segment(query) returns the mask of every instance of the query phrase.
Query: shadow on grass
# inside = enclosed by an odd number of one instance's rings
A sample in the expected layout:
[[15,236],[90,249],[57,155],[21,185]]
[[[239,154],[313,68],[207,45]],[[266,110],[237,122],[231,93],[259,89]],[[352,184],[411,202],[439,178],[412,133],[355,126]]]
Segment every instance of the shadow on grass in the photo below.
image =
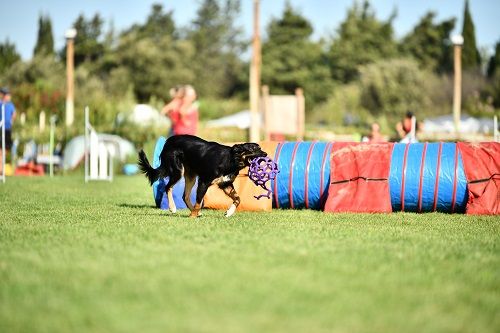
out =
[[141,209],[146,208],[158,208],[154,205],[142,204],[132,204],[122,203],[117,205],[120,206],[118,207],[125,208]]

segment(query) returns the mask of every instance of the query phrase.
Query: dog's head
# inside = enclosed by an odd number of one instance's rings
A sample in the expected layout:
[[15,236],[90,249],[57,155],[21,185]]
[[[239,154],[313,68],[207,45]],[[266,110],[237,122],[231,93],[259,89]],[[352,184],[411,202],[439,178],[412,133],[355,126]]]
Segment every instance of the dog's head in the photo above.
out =
[[267,153],[263,151],[259,145],[255,143],[246,143],[242,144],[237,144],[232,146],[231,150],[234,157],[238,163],[239,166],[242,167],[249,166],[251,162],[254,158],[267,156]]

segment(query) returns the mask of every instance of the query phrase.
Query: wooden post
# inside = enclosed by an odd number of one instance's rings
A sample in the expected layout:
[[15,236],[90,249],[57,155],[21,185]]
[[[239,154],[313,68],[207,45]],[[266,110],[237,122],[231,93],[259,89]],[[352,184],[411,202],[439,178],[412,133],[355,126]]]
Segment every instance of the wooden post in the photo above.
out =
[[250,68],[250,79],[249,86],[251,122],[250,127],[250,141],[255,142],[260,141],[260,123],[259,100],[260,77],[261,55],[259,20],[259,0],[254,0],[253,15],[254,19],[253,24],[254,29],[253,33],[252,50],[252,56]]
[[454,84],[453,107],[453,115],[455,131],[457,137],[459,136],[460,126],[461,102],[461,51],[462,45],[455,42],[454,47]]
[[302,88],[296,88],[295,93],[297,100],[297,139],[301,142],[304,138],[305,130],[304,125],[305,127],[305,101],[304,97],[303,90]]
[[271,140],[271,134],[269,129],[270,115],[271,109],[270,111],[269,98],[269,88],[267,85],[263,85],[262,88],[262,94],[261,103],[264,115],[264,130],[265,140]]
[[76,29],[69,29],[65,35],[67,42],[66,63],[67,85],[66,110],[66,117],[65,122],[67,127],[73,126],[74,118],[74,39],[76,35]]

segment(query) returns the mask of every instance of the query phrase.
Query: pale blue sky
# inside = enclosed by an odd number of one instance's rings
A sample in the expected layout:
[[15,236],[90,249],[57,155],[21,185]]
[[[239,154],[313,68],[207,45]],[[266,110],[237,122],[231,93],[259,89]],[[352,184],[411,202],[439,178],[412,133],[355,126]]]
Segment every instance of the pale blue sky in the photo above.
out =
[[[134,1],[114,0],[8,0],[0,0],[0,42],[7,38],[14,43],[24,59],[31,58],[36,39],[38,17],[40,13],[48,14],[52,21],[56,49],[60,49],[64,42],[64,31],[70,27],[80,13],[84,13],[88,18],[98,12],[106,21],[106,30],[111,19],[117,32],[135,23],[144,22],[153,3],[163,3],[165,10],[173,10],[176,23],[181,26],[187,26],[194,19],[200,0],[169,0],[165,1],[151,0]],[[409,32],[419,19],[429,10],[437,12],[439,20],[454,17],[458,18],[457,32],[461,31],[464,0],[372,0],[371,2],[379,18],[386,19],[396,7],[399,14],[393,24],[398,38]],[[351,6],[354,0],[289,0],[293,7],[300,10],[304,16],[312,22],[315,30],[314,38],[326,37],[334,33],[345,16],[347,8]],[[476,29],[476,39],[479,46],[492,49],[495,43],[500,40],[500,0],[470,0],[471,11]],[[271,17],[280,17],[286,0],[261,0],[261,29],[263,33]],[[252,12],[253,0],[242,0],[242,11],[238,22],[243,28],[249,38],[252,31]]]

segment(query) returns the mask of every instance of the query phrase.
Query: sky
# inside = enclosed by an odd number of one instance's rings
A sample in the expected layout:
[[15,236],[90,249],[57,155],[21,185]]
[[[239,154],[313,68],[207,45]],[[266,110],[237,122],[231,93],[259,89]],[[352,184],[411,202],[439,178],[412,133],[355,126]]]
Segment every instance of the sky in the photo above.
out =
[[[0,0],[1,9],[0,30],[0,42],[8,40],[14,44],[24,60],[31,59],[36,41],[38,26],[38,18],[40,14],[48,15],[52,22],[56,51],[64,46],[64,32],[70,27],[81,12],[88,18],[98,12],[105,20],[105,31],[112,21],[116,31],[121,31],[136,23],[144,23],[153,3],[162,3],[165,10],[173,10],[175,22],[179,26],[188,26],[194,18],[201,0],[133,0],[14,0]],[[461,33],[463,19],[464,0],[372,0],[371,3],[379,19],[387,19],[396,8],[398,17],[394,20],[395,37],[400,38],[411,31],[414,26],[425,13],[431,10],[436,12],[439,21],[453,17],[457,18],[455,33]],[[328,37],[333,35],[341,22],[345,19],[347,9],[352,6],[354,0],[288,0],[294,8],[298,10],[313,24],[314,30],[313,38]],[[491,53],[496,42],[500,41],[500,0],[470,0],[470,8],[476,30],[476,41],[478,46],[486,48]],[[265,28],[271,19],[281,17],[286,0],[261,0],[261,32],[265,37]],[[237,23],[242,27],[246,37],[250,38],[252,31],[253,0],[241,0],[242,9]]]

